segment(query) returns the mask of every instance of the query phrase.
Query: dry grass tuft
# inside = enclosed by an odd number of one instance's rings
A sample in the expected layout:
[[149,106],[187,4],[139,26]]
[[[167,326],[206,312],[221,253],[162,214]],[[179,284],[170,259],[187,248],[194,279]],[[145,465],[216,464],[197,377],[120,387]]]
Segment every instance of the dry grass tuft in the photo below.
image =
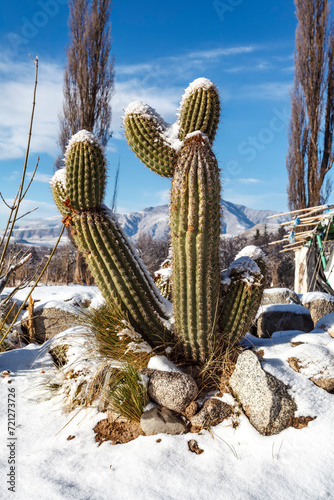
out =
[[134,331],[127,318],[119,306],[115,305],[104,304],[102,307],[92,309],[87,311],[83,310],[78,311],[76,317],[76,324],[88,329],[95,338],[97,344],[94,347],[103,358],[111,359],[133,364],[139,369],[146,367],[153,352],[148,344],[144,342],[142,338],[138,333]]
[[128,363],[125,368],[116,373],[110,382],[104,393],[104,396],[110,408],[114,411],[134,422],[139,422],[145,406],[148,404],[149,400],[147,393],[147,385],[143,376],[141,376],[134,365]]

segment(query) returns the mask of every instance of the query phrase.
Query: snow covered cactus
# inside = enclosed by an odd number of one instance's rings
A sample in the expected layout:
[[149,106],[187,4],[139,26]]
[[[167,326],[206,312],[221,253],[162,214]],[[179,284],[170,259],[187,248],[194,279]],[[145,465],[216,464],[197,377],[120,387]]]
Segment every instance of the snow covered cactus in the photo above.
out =
[[119,304],[133,326],[151,345],[156,346],[169,338],[168,304],[159,293],[147,271],[138,257],[134,249],[123,233],[115,217],[102,203],[105,186],[106,162],[101,146],[93,135],[83,129],[71,138],[65,154],[66,168],[56,173],[51,182],[55,203],[64,217],[63,222],[72,228],[71,232],[78,248],[84,255],[90,270],[106,301]]
[[[262,297],[264,284],[264,279],[260,269],[256,262],[246,255],[244,256],[238,256],[222,276],[221,287],[222,285],[221,301],[221,305],[219,309],[218,328],[226,345],[232,346],[242,339],[251,326],[260,304]],[[259,248],[257,249],[263,254]]]
[[218,165],[212,147],[219,120],[219,96],[215,85],[202,77],[190,84],[182,99],[177,122],[170,126],[150,107],[141,103],[131,103],[126,110],[124,123],[126,136],[130,145],[139,158],[153,171],[163,176],[172,178],[170,216],[172,247],[172,281],[175,324],[173,329],[170,319],[169,303],[160,293],[131,244],[123,233],[113,213],[102,203],[105,189],[106,161],[100,144],[91,133],[83,130],[72,137],[65,154],[66,167],[54,175],[51,183],[55,202],[63,217],[64,224],[71,227],[71,232],[78,248],[84,255],[94,278],[107,302],[120,306],[135,330],[153,347],[175,342],[182,349],[183,357],[194,362],[205,363],[228,343],[236,343],[245,333],[257,311],[263,287],[262,257],[257,255],[258,265],[248,256],[241,256],[242,266],[234,264],[221,283],[219,252],[221,223],[220,182]]
[[183,96],[179,111],[179,119],[171,127],[149,106],[136,102],[129,105],[125,112],[124,126],[127,139],[134,152],[147,166],[160,175],[172,178],[170,215],[173,267],[173,299],[175,322],[175,333],[181,342],[186,357],[199,362],[205,361],[213,351],[215,343],[220,286],[219,242],[220,232],[220,184],[218,164],[211,148],[218,124],[220,107],[218,91],[212,82],[204,78],[200,78],[191,83]]

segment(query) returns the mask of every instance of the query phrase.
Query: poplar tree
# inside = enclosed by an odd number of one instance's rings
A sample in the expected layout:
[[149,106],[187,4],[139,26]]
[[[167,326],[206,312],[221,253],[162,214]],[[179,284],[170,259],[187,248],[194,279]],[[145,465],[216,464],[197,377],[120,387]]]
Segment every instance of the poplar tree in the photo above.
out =
[[85,129],[91,132],[100,140],[101,144],[105,148],[111,136],[111,120],[112,116],[111,99],[114,93],[114,62],[111,58],[110,53],[112,43],[110,18],[111,12],[111,0],[69,0],[69,17],[68,21],[70,42],[67,52],[67,63],[65,67],[63,93],[63,106],[59,117],[60,127],[58,142],[61,152],[60,156],[56,162],[57,169],[62,166],[62,160],[66,146],[70,138],[81,129]]
[[329,0],[295,0],[296,14],[298,21],[296,32],[296,43],[294,59],[295,65],[294,85],[291,94],[291,115],[288,140],[288,151],[286,161],[289,179],[288,190],[289,209],[293,210],[315,206],[326,202],[332,190],[332,183],[328,176],[334,162],[333,139],[334,115],[334,33],[331,6]]

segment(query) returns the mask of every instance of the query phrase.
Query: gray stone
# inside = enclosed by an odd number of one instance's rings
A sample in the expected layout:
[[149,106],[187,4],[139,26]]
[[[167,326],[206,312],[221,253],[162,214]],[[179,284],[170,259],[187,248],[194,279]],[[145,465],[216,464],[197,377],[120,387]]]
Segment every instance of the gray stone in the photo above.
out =
[[270,288],[264,290],[261,305],[278,304],[301,304],[299,296],[293,291],[287,288]]
[[[55,307],[45,307],[34,310],[34,324],[36,341],[42,343],[52,338],[57,334],[74,325],[75,315]],[[25,320],[26,318],[23,319],[22,326],[23,333],[27,329]]]
[[253,351],[243,351],[238,358],[235,369],[230,379],[230,386],[235,396],[240,402],[244,411],[251,423],[261,434],[266,435],[277,434],[286,428],[290,426],[297,407],[293,399],[289,394],[285,384],[270,374],[263,370],[259,357]]
[[154,370],[150,377],[148,385],[148,394],[151,400],[162,406],[164,406],[179,413],[183,413],[190,402],[194,400],[198,392],[197,384],[191,376],[183,373]]
[[301,305],[291,304],[286,304],[284,305],[274,305],[264,306],[262,312],[260,308],[256,322],[256,329],[251,332],[259,337],[271,338],[272,333],[282,331],[297,330],[308,333],[315,327],[311,317],[310,311]]
[[303,299],[303,306],[307,308],[310,311],[312,319],[315,324],[322,318],[326,315],[334,312],[334,296],[326,293],[316,292],[312,292],[304,294]]
[[201,429],[217,425],[227,418],[233,414],[233,410],[231,406],[226,403],[221,401],[217,399],[213,398],[206,400],[203,406],[199,412],[189,419],[193,427]]
[[143,431],[147,436],[156,434],[165,433],[175,435],[181,434],[185,433],[186,425],[182,417],[182,416],[165,407],[156,407],[152,409],[144,412],[141,417],[140,424]]

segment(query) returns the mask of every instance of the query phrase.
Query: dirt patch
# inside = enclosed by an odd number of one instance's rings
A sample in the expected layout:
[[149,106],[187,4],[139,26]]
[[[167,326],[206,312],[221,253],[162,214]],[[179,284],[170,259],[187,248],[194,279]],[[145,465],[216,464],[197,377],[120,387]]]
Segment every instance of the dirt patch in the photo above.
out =
[[145,435],[142,431],[139,423],[135,422],[108,422],[108,419],[102,419],[93,429],[96,434],[95,439],[100,445],[106,441],[111,441],[111,445],[122,444],[127,443],[135,439],[140,435]]
[[293,357],[289,357],[287,361],[291,368],[297,372],[300,373],[300,369],[302,368],[300,360],[297,359],[299,358]]
[[316,417],[312,417],[308,416],[307,417],[301,416],[299,417],[294,417],[292,420],[291,426],[297,429],[301,429],[307,426],[310,421],[315,420]]
[[302,345],[305,343],[303,342],[291,342],[291,346],[294,347],[298,347],[296,346]]

